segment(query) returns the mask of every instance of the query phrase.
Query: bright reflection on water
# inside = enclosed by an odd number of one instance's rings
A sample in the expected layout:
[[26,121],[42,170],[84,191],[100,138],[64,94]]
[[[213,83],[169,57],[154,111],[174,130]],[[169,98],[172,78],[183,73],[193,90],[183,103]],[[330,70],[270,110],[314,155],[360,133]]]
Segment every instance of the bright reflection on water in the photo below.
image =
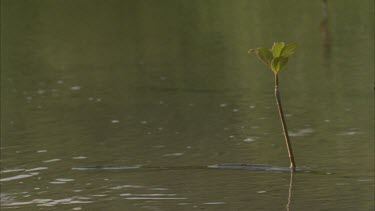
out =
[[[325,1],[285,1],[281,6],[277,0],[257,1],[240,0],[233,2],[224,0],[188,1],[138,1],[118,0],[104,1],[90,0],[70,1],[28,0],[22,1],[2,0],[1,107],[1,210],[117,210],[297,210],[374,210],[374,135],[373,74],[374,64],[373,1]],[[288,160],[274,99],[272,75],[262,64],[247,54],[249,47],[268,46],[279,40],[299,43],[297,53],[280,76],[281,94],[299,171],[292,176],[288,168]]]

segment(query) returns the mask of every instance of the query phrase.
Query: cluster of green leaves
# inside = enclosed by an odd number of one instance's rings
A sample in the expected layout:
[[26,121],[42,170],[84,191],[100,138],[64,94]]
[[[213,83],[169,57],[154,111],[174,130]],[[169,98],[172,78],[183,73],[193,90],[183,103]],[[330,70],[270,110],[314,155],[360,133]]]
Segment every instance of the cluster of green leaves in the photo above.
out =
[[272,48],[273,49],[271,49],[260,47],[256,49],[250,49],[249,52],[254,54],[276,74],[282,69],[285,67],[288,61],[289,56],[293,55],[297,45],[296,43],[285,44],[284,42],[275,42]]

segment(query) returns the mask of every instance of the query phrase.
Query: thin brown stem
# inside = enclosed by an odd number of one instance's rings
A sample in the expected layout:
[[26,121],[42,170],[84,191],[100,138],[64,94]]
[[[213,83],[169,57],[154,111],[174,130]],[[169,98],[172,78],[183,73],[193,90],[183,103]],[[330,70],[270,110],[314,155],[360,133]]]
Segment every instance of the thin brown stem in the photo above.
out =
[[276,72],[275,75],[275,96],[278,108],[279,114],[281,120],[282,128],[283,128],[284,136],[287,148],[290,161],[290,167],[294,172],[296,169],[296,165],[295,163],[294,156],[287,128],[283,111],[281,101],[279,92],[278,87],[278,76]]

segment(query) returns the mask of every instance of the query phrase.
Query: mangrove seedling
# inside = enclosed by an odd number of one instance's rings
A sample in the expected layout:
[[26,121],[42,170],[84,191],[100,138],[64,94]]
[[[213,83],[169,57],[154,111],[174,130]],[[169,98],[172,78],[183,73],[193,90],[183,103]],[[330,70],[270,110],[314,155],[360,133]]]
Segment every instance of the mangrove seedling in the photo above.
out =
[[286,144],[290,161],[290,168],[294,171],[296,170],[296,166],[293,152],[287,128],[282,106],[280,97],[280,93],[278,89],[279,85],[278,79],[278,75],[281,69],[283,69],[286,65],[290,56],[293,55],[297,45],[296,43],[285,44],[284,42],[275,42],[271,49],[261,47],[254,49],[249,49],[249,53],[255,54],[261,62],[263,62],[266,66],[272,70],[274,74],[275,86],[275,96],[279,114]]

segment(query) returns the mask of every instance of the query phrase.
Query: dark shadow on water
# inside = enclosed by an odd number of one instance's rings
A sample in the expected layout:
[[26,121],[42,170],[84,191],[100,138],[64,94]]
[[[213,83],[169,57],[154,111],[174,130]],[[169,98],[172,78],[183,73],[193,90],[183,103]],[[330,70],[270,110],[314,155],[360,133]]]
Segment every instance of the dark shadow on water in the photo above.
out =
[[[212,169],[216,169],[239,170],[263,171],[285,172],[289,172],[292,170],[288,167],[278,166],[274,166],[262,164],[213,164],[215,165],[203,166],[144,166],[140,165],[128,166],[113,166],[109,165],[97,166],[87,166],[73,167],[72,170],[130,170],[134,169],[155,170],[189,170]],[[310,173],[314,173],[306,168],[296,168],[297,172]]]
[[[247,170],[266,171],[274,171],[289,172],[291,169],[289,167],[273,166],[261,164],[215,164],[217,165],[212,165],[208,166],[208,168],[223,169],[234,169]],[[298,169],[296,170],[300,170],[302,169]]]

